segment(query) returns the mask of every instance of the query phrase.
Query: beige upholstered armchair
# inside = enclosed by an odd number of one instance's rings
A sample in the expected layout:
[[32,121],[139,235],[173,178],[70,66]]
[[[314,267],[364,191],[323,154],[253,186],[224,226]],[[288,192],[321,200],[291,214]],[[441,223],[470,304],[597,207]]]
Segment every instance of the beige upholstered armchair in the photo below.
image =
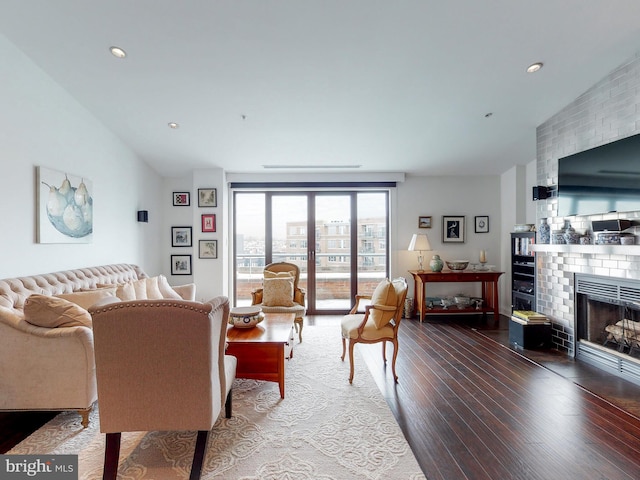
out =
[[219,296],[207,303],[172,300],[144,300],[116,303],[91,310],[93,321],[100,428],[106,435],[104,478],[115,479],[117,473],[121,432],[138,431],[198,431],[190,479],[199,478],[209,433],[225,404],[227,418],[231,416],[231,387],[235,376],[237,359],[225,354],[226,329],[229,311],[228,298]]
[[[395,369],[395,365],[398,351],[398,343],[397,336],[402,317],[403,308],[408,288],[405,278],[398,278],[391,281],[386,279],[379,283],[372,295],[356,295],[355,304],[349,314],[344,317],[341,324],[343,352],[341,357],[344,362],[346,351],[346,341],[349,340],[349,351],[350,371],[349,382],[352,383],[354,374],[354,364],[353,351],[356,343],[377,343],[382,342],[382,351],[383,359],[386,365],[386,342],[391,342],[393,346],[392,371],[395,383],[398,379]],[[366,305],[363,313],[359,313],[360,303],[364,300],[370,300],[370,304]]]
[[257,289],[252,292],[252,305],[259,305],[264,313],[295,313],[295,318],[294,322],[296,330],[299,335],[299,341],[302,341],[303,318],[306,312],[305,301],[305,290],[298,287],[300,273],[298,265],[286,262],[270,263],[264,267],[264,276],[263,287]]

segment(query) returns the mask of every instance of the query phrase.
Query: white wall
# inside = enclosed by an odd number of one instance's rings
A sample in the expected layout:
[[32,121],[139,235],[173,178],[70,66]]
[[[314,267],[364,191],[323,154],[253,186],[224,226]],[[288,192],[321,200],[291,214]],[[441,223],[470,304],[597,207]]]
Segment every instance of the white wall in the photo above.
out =
[[[138,264],[149,274],[158,273],[160,266],[159,238],[161,233],[160,210],[161,178],[142,161],[83,107],[0,34],[0,77],[2,81],[0,91],[0,156],[2,196],[0,250],[2,257],[0,264],[0,278],[51,272],[65,269],[125,262]],[[88,178],[93,182],[94,212],[93,242],[89,244],[36,244],[36,193],[35,166],[42,166]],[[138,223],[136,217],[137,209],[148,209],[151,221],[147,224]]]
[[[394,235],[396,242],[390,246],[397,255],[398,263],[393,266],[393,276],[410,276],[406,271],[418,269],[417,253],[406,250],[413,233],[427,233],[433,250],[425,255],[426,265],[434,254],[439,254],[443,260],[466,259],[478,263],[480,249],[487,250],[487,261],[498,269],[503,269],[500,251],[502,247],[504,233],[501,224],[500,176],[468,176],[434,177],[408,176],[405,182],[398,183],[397,194],[397,231]],[[464,243],[442,243],[442,216],[464,216],[466,221],[466,237]],[[468,284],[435,284],[429,287],[428,296],[449,295],[463,292],[479,296],[479,286],[473,283]],[[489,233],[475,233],[475,216],[489,216]],[[418,229],[418,216],[432,216],[432,229]],[[412,280],[411,282],[409,296],[414,296]],[[502,276],[500,283],[508,283],[507,279]]]

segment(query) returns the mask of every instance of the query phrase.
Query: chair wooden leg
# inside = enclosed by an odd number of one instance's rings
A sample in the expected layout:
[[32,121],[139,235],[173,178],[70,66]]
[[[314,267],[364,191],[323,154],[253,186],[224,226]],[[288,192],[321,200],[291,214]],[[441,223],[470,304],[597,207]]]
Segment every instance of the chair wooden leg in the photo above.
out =
[[397,376],[395,367],[398,350],[398,344],[397,339],[392,340],[394,352],[393,350],[392,365],[392,371],[395,383],[398,383],[398,376]]
[[107,433],[106,436],[105,457],[103,475],[103,480],[116,480],[119,460],[121,433],[117,432],[118,433]]
[[225,417],[227,418],[231,418],[232,414],[232,389],[230,389],[227,396],[225,403]]
[[343,350],[341,358],[341,359],[343,362],[345,357],[346,351],[346,341],[344,337],[342,337],[342,342]]
[[204,462],[204,457],[205,457],[209,431],[198,431],[194,455],[192,465],[191,472],[189,480],[199,480],[201,476],[202,467]]
[[354,350],[355,342],[353,342],[350,338],[349,345],[349,351],[350,371],[349,382],[351,385],[353,380],[354,374]]
[[387,361],[386,358],[386,341],[383,340],[382,343],[382,354],[383,362],[385,365]]
[[298,332],[299,336],[299,341],[301,344],[302,340],[303,320],[303,318],[301,317],[294,319],[294,323],[296,328],[296,332]]
[[83,428],[87,428],[89,424],[89,420],[90,414],[95,404],[95,403],[90,406],[90,407],[86,409],[78,410],[78,412],[81,416],[81,424]]

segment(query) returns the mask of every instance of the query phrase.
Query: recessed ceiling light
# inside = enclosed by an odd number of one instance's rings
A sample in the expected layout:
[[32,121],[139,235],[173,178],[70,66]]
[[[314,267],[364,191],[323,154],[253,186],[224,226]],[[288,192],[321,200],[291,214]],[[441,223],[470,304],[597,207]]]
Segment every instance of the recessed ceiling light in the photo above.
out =
[[543,63],[542,62],[538,62],[529,66],[526,71],[528,72],[526,73],[533,73],[538,71],[543,67]]
[[110,51],[112,54],[113,55],[118,58],[125,58],[127,54],[126,53],[124,50],[118,47],[114,46],[112,46],[111,48],[110,46]]
[[177,129],[179,128],[179,124],[175,122],[172,122],[168,123],[168,126],[173,129]]

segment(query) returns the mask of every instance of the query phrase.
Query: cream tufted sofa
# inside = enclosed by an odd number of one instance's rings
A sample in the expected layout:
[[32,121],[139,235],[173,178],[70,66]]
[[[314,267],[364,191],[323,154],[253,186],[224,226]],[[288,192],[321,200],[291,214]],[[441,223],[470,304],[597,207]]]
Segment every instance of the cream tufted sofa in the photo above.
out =
[[[25,321],[23,308],[26,299],[32,294],[56,295],[97,288],[100,284],[120,284],[148,277],[138,266],[129,264],[110,265],[69,270],[46,274],[0,280],[0,411],[43,410],[78,410],[82,416],[82,424],[87,427],[89,414],[97,396],[92,328],[84,326],[75,326],[51,328],[40,327]],[[174,287],[175,291],[186,300],[194,300],[196,288],[190,286]]]

